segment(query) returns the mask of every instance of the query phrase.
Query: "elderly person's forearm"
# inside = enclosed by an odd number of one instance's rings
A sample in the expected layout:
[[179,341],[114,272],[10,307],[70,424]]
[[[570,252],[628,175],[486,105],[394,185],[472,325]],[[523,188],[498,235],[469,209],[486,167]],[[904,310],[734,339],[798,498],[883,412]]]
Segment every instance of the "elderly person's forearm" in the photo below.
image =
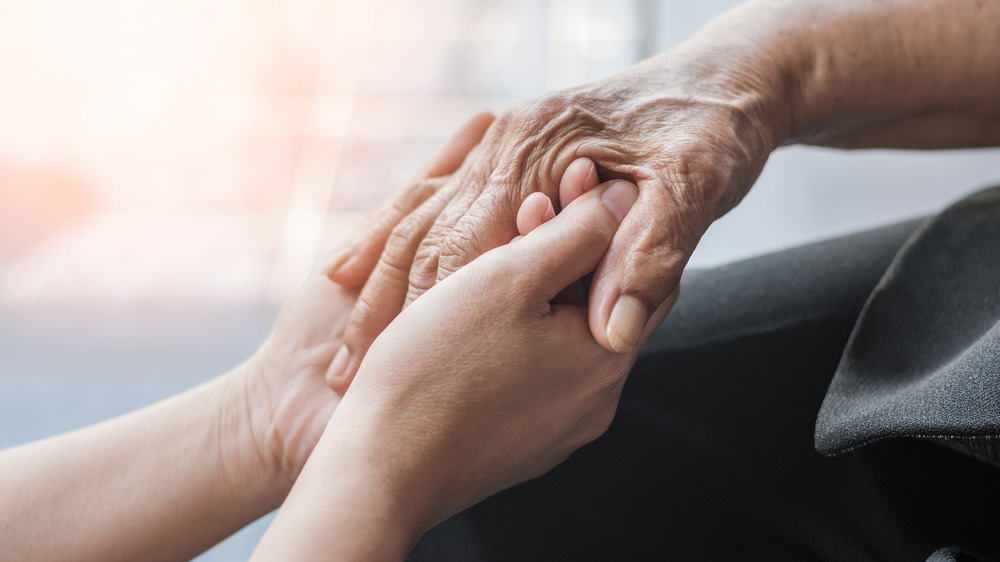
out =
[[[493,124],[462,166],[445,180],[432,201],[403,218],[383,217],[372,222],[385,232],[360,238],[350,252],[356,255],[383,253],[364,300],[381,304],[355,314],[345,336],[342,359],[330,379],[349,382],[376,335],[402,307],[485,251],[507,242],[516,232],[514,220],[519,205],[536,190],[553,197],[564,190],[567,177],[576,178],[575,194],[609,178],[629,179],[640,188],[639,200],[596,270],[590,294],[590,325],[596,339],[609,350],[632,351],[647,323],[676,293],[683,268],[708,226],[740,202],[757,178],[771,152],[779,146],[800,142],[846,147],[949,147],[1000,144],[1000,68],[993,55],[1000,51],[1000,3],[969,0],[805,1],[764,0],[746,4],[716,19],[685,44],[606,79],[529,100],[506,111]],[[372,268],[360,260],[346,260],[329,274],[347,285],[363,283]],[[374,286],[394,286],[391,298],[374,299]]]
[[[769,83],[781,89],[771,94],[788,105],[787,122],[776,113],[772,121],[783,144],[799,142],[849,148],[876,147],[935,148],[990,146],[1000,143],[1000,67],[996,54],[1000,51],[1000,2],[968,0],[812,1],[767,0],[745,4],[710,23],[681,50],[726,49],[772,59],[780,74]],[[735,55],[734,60],[748,59],[748,55]],[[759,68],[766,68],[768,63],[753,62]]]

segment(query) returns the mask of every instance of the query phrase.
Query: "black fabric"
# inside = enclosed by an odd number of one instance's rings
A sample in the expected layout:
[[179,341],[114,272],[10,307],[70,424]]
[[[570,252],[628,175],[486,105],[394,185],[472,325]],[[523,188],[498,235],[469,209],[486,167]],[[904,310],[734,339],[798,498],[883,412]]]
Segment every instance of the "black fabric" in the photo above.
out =
[[935,552],[928,558],[926,562],[987,562],[986,559],[957,548],[945,548]]
[[861,309],[898,252],[920,223],[912,222],[709,270],[685,274],[678,304],[640,356],[625,387],[615,421],[605,435],[544,476],[494,496],[438,525],[424,536],[409,556],[409,561],[770,560],[918,561],[949,553],[974,552],[985,559],[1000,559],[1000,469],[937,444],[919,440],[887,440],[833,459],[814,450],[815,419]]
[[959,202],[922,226],[902,248],[869,298],[856,325],[818,417],[815,436],[817,450],[833,455],[886,438],[913,437],[936,440],[1000,465],[1000,188],[993,188]]

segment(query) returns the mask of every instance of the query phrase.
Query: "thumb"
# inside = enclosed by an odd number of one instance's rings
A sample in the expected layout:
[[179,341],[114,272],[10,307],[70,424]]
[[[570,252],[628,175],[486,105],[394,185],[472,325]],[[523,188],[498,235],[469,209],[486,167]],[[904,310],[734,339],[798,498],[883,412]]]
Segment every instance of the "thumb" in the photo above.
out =
[[690,215],[677,211],[677,207],[661,190],[644,189],[634,210],[623,222],[593,278],[589,301],[590,330],[605,349],[622,353],[629,352],[637,348],[665,317],[677,296],[680,278],[692,249],[696,245],[701,232],[693,222]]
[[537,279],[537,285],[546,299],[551,300],[566,287],[594,271],[607,250],[619,226],[638,197],[638,189],[634,184],[621,180],[615,180],[598,186],[582,195],[565,208],[558,216],[534,229],[522,239],[506,248],[533,279]]

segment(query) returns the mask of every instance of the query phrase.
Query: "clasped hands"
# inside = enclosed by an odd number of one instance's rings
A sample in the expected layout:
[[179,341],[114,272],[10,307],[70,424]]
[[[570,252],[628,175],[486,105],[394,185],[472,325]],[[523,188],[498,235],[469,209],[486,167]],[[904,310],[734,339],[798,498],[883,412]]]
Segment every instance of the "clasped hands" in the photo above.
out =
[[[266,372],[309,372],[297,388],[323,388],[281,401],[263,449],[275,451],[294,479],[301,460],[310,459],[260,550],[266,552],[272,536],[309,528],[309,519],[287,514],[309,512],[317,497],[327,497],[371,515],[376,505],[404,519],[393,527],[407,529],[392,556],[401,556],[423,530],[465,506],[506,487],[541,474],[604,431],[612,419],[626,375],[640,348],[676,301],[680,275],[694,247],[710,223],[734,206],[753,182],[780,135],[764,124],[770,119],[752,84],[716,81],[725,71],[674,58],[632,68],[612,78],[520,104],[497,118],[481,112],[460,128],[410,185],[367,220],[339,251],[334,252],[291,303],[261,355],[276,344],[289,351],[303,347],[294,327],[306,324],[296,315],[326,315],[327,327],[316,334],[311,353],[277,353],[297,361]],[[297,405],[317,398],[340,403],[307,423],[296,417]],[[367,478],[332,487],[331,474],[368,474]],[[367,490],[371,495],[349,498],[337,496],[344,489]],[[579,281],[593,274],[589,289]]]
[[[611,422],[626,375],[644,341],[666,313],[672,301],[655,312],[654,320],[628,328],[632,344],[623,352],[614,351],[615,329],[596,337],[590,329],[595,314],[582,293],[581,279],[595,271],[640,193],[634,184],[620,179],[599,184],[593,163],[583,159],[564,174],[556,202],[542,193],[526,197],[505,235],[505,244],[498,245],[408,303],[403,297],[407,279],[391,275],[398,258],[369,251],[380,246],[391,252],[386,236],[399,236],[403,228],[386,229],[393,220],[412,221],[405,213],[421,199],[427,205],[442,193],[439,188],[475,148],[493,120],[487,113],[476,115],[453,135],[416,181],[362,230],[369,238],[364,252],[335,253],[286,304],[272,334],[250,363],[255,365],[254,401],[269,404],[253,432],[268,463],[296,485],[257,552],[264,559],[271,544],[285,543],[274,537],[301,531],[307,524],[302,513],[317,510],[317,490],[324,490],[340,509],[356,500],[373,519],[382,504],[403,531],[397,551],[403,553],[428,527],[490,494],[548,471],[582,445],[601,435]],[[350,378],[342,376],[345,343],[352,335],[380,330]],[[325,274],[345,261],[356,260],[350,270],[371,269],[368,284],[351,286],[332,282]],[[349,319],[375,312],[383,325],[352,327]],[[346,473],[359,480],[333,485]]]

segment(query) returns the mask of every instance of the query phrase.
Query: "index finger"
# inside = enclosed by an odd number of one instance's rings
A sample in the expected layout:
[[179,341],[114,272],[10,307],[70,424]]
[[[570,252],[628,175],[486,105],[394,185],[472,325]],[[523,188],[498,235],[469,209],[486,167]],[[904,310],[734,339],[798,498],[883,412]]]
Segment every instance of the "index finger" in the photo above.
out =
[[333,256],[325,267],[327,276],[333,281],[352,288],[360,288],[371,274],[392,231],[398,223],[438,191],[444,181],[435,179],[453,173],[460,168],[467,155],[481,140],[494,119],[493,113],[483,110],[474,115],[455,131],[412,181],[383,207],[369,215],[350,237],[343,250]]
[[687,226],[691,221],[663,189],[641,189],[640,199],[633,212],[625,219],[594,276],[590,297],[590,324],[594,335],[605,348],[620,352],[632,351],[642,340],[642,336],[661,321],[669,309],[663,310],[663,303],[670,303],[675,296],[684,267],[697,239]]

